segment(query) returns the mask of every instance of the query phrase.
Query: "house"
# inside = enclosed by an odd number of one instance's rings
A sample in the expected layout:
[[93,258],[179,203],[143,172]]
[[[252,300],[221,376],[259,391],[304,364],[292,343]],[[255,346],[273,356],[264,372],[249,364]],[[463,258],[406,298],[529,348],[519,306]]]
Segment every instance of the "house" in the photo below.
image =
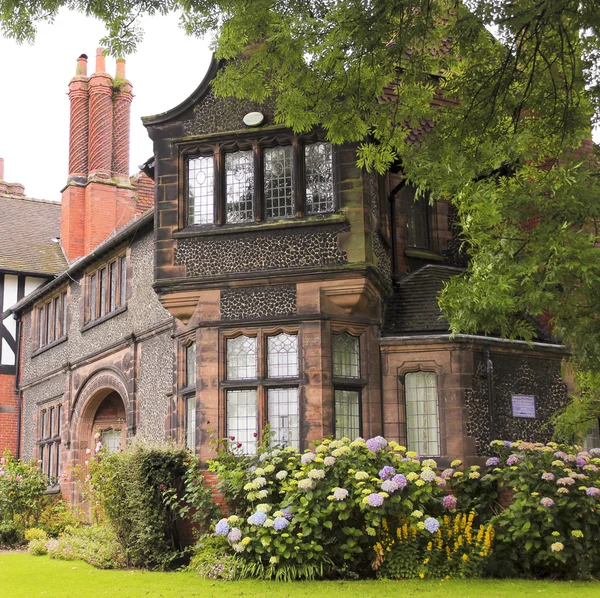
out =
[[568,398],[560,367],[567,348],[543,336],[531,346],[488,336],[450,335],[436,302],[443,283],[465,266],[455,236],[454,214],[445,201],[431,205],[404,182],[400,168],[383,177],[356,168],[356,145],[331,146],[320,129],[301,136],[275,123],[273,106],[214,96],[210,84],[220,65],[216,60],[195,92],[171,111],[143,119],[154,146],[154,155],[135,179],[128,176],[129,110],[132,89],[119,60],[115,80],[106,73],[102,52],[97,53],[95,73],[87,77],[86,56],[81,56],[69,90],[71,110],[69,176],[62,192],[60,244],[66,259],[49,281],[10,308],[17,320],[20,455],[41,460],[55,487],[74,502],[79,498],[72,472],[83,469],[98,440],[113,451],[130,439],[176,439],[207,461],[213,454],[212,438],[228,436],[242,451],[253,453],[268,421],[276,441],[304,449],[321,436],[386,436],[423,455],[472,460],[484,454],[492,437],[548,440],[544,423]]

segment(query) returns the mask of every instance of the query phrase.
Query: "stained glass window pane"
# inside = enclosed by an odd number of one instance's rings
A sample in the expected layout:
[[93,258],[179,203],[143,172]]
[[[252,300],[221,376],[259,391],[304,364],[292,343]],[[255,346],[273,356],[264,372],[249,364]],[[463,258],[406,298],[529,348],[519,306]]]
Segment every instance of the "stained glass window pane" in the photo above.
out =
[[359,338],[346,333],[333,335],[333,374],[335,377],[356,378],[360,378],[360,361]]
[[339,439],[345,437],[354,439],[360,436],[360,412],[359,405],[360,395],[359,391],[337,389],[335,392],[335,436]]
[[273,219],[285,217],[293,217],[295,213],[294,209],[292,168],[292,146],[287,146],[264,149],[264,193],[267,219]]
[[94,320],[97,316],[96,309],[96,274],[90,275],[89,295],[90,315],[90,319]]
[[126,304],[126,257],[124,256],[120,258],[120,305],[122,306]]
[[334,212],[333,181],[332,150],[331,144],[327,143],[314,143],[304,147],[305,159],[306,208],[308,214]]
[[298,376],[298,340],[296,335],[281,333],[275,336],[268,337],[267,349],[268,355],[268,378],[277,378],[294,377]]
[[252,150],[229,153],[225,154],[226,188],[226,222],[233,223],[249,222],[254,220],[254,156]]
[[227,339],[227,380],[254,379],[257,377],[257,339],[254,337],[247,337],[242,335],[233,339]]
[[235,441],[242,444],[241,450],[247,454],[255,454],[256,450],[256,438],[253,434],[258,433],[257,425],[258,421],[257,398],[257,390],[233,390],[227,391],[227,437],[234,437]]
[[299,423],[298,392],[297,388],[268,389],[268,420],[270,424],[271,430],[274,434],[273,442],[285,446],[292,446],[299,449]]
[[117,306],[117,264],[118,263],[114,262],[109,265],[109,273],[110,295],[110,307],[109,311],[114,311]]
[[421,456],[436,456],[440,454],[439,416],[436,373],[432,372],[416,372],[405,374],[406,415],[407,423],[407,447]]
[[196,383],[196,343],[192,343],[185,348],[186,355],[186,386],[194,386]]
[[196,443],[196,397],[190,397],[185,400],[186,408],[186,422],[185,426],[186,444],[186,448],[195,453]]
[[117,452],[120,448],[121,442],[121,430],[106,430],[102,432],[101,442],[104,448],[106,448],[109,453]]
[[211,156],[203,156],[192,159],[188,161],[188,191],[189,195],[188,218],[188,224],[212,224],[214,221],[214,158]]

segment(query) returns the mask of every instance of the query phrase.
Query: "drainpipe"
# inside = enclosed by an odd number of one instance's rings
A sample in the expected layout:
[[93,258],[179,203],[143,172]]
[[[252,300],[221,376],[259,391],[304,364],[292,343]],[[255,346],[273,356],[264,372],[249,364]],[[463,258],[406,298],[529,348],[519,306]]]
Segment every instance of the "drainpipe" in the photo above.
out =
[[489,347],[485,347],[485,354],[487,382],[488,408],[489,413],[490,441],[497,439],[496,438],[495,422],[494,413],[494,396],[493,373],[493,363],[490,356]]
[[17,420],[16,453],[16,458],[19,459],[21,455],[21,441],[22,427],[21,423],[22,417],[22,392],[20,388],[19,377],[20,379],[20,367],[21,329],[22,325],[21,316],[14,313],[13,316],[16,320],[16,347],[15,360],[16,364],[15,379],[15,390],[17,394]]

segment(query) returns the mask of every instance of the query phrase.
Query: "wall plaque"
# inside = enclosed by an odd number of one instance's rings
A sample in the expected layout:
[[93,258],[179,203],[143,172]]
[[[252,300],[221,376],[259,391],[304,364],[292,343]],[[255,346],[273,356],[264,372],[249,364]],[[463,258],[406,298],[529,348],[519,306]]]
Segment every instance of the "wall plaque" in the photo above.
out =
[[511,394],[512,412],[513,417],[526,418],[531,418],[536,419],[535,395],[529,395]]

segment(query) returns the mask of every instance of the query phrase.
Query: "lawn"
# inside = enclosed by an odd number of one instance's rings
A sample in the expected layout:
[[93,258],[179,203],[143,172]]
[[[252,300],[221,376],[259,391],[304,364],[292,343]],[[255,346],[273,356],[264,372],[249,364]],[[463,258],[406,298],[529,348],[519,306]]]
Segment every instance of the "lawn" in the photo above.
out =
[[286,583],[245,581],[239,582],[217,582],[199,579],[193,572],[157,573],[138,571],[106,571],[98,570],[82,562],[53,561],[48,557],[33,557],[26,553],[0,553],[0,588],[3,596],[13,598],[42,596],[46,598],[81,598],[107,596],[122,598],[146,597],[167,598],[207,597],[230,598],[236,597],[313,598],[319,596],[353,598],[383,598],[412,597],[509,598],[539,595],[545,597],[577,598],[600,596],[600,585],[593,583],[566,583],[515,581],[462,581],[458,580],[407,582],[374,581],[354,582],[308,582]]

